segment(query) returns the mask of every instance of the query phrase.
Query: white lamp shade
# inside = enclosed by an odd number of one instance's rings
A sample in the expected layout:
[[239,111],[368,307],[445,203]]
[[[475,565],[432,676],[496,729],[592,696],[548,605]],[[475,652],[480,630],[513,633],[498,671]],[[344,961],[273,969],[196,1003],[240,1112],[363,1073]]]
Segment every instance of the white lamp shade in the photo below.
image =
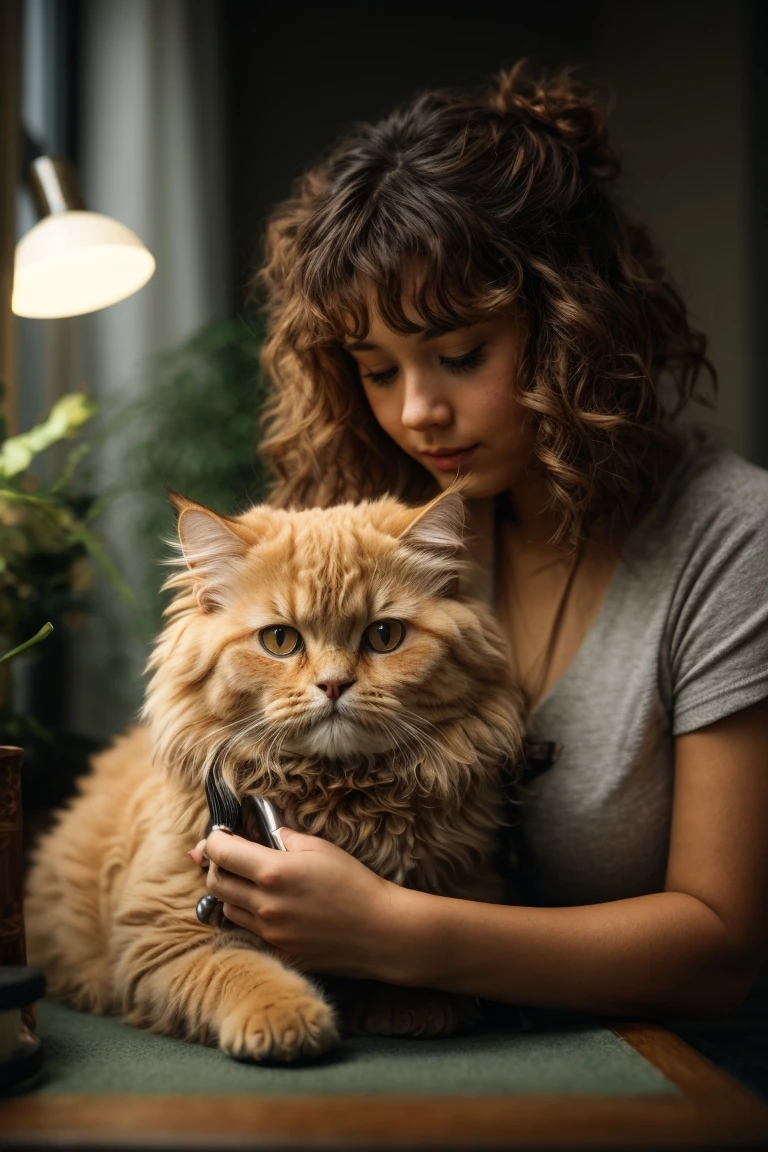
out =
[[150,279],[155,269],[154,257],[132,231],[112,218],[92,212],[68,210],[46,216],[21,238],[16,247],[12,311],[19,316],[35,318],[65,317],[88,313],[108,306],[133,294]]

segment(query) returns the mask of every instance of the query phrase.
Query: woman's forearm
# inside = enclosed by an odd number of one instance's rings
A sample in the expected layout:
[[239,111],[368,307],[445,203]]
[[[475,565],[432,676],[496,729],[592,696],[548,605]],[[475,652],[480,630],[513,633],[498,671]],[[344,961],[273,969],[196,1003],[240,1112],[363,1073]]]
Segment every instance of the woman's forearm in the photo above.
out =
[[712,1016],[729,1011],[748,990],[748,975],[730,947],[723,923],[709,907],[690,895],[668,892],[601,904],[560,908],[536,908],[482,904],[407,891],[392,906],[397,909],[397,925],[386,941],[381,978],[396,983],[447,990],[503,1002],[606,1014]]

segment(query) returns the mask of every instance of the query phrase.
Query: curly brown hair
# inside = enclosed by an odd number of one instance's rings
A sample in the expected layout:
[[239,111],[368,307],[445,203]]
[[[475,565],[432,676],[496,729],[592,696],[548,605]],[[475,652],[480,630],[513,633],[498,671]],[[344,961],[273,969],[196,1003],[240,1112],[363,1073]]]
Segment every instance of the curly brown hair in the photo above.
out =
[[360,124],[298,181],[293,197],[277,208],[268,225],[265,262],[256,282],[266,296],[267,334],[262,360],[272,388],[262,448],[276,477],[271,499],[279,505],[326,504],[389,492],[417,501],[437,490],[433,478],[382,431],[370,412],[355,362],[341,346],[345,337],[363,338],[368,329],[370,298],[388,326],[403,334],[429,327],[447,331],[504,313],[516,316],[526,334],[520,377],[514,384],[534,426],[533,464],[542,470],[560,523],[557,540],[573,544],[598,524],[611,531],[634,521],[658,493],[679,448],[671,422],[693,396],[703,369],[717,385],[703,335],[690,327],[684,303],[645,228],[630,221],[612,189],[620,167],[608,140],[606,116],[596,96],[576,82],[571,71],[537,81],[528,77],[522,60],[481,94],[429,90],[376,125]]

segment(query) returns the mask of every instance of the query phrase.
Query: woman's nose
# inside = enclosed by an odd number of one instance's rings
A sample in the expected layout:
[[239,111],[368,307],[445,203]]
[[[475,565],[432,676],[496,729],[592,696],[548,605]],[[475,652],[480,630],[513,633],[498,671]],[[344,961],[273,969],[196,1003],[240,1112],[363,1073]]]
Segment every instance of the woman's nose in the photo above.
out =
[[452,411],[450,406],[427,381],[419,380],[406,381],[401,418],[402,426],[421,431],[435,425],[446,426],[452,422]]

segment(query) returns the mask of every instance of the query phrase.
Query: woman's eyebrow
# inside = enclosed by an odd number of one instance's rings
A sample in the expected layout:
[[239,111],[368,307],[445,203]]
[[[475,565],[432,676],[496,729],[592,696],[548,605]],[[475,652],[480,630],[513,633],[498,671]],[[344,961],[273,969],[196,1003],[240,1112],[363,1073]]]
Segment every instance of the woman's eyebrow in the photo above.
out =
[[[420,342],[425,342],[438,337],[447,335],[451,333],[460,331],[469,325],[464,325],[459,327],[450,329],[431,327],[425,329],[418,334],[417,339]],[[356,341],[354,342],[344,343],[343,348],[348,351],[381,351],[378,345],[368,341]]]

